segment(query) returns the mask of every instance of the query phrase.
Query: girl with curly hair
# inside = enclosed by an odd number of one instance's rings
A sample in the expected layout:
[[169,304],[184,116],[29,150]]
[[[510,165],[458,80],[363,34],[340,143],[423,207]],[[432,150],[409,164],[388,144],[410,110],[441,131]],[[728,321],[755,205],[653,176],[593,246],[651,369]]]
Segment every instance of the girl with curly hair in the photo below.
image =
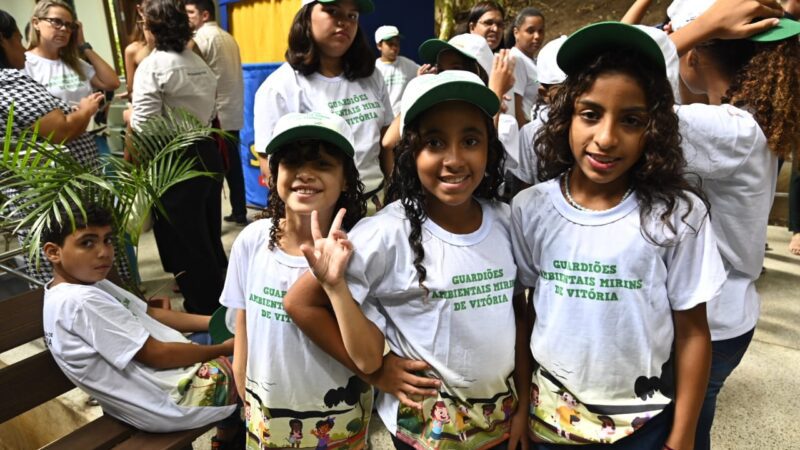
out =
[[[760,300],[755,284],[763,267],[769,213],[773,202],[778,171],[778,157],[785,157],[800,144],[800,23],[782,17],[776,27],[748,38],[724,39],[719,37],[737,37],[726,29],[713,26],[700,15],[707,6],[707,2],[675,1],[670,7],[674,32],[672,39],[680,56],[680,77],[692,93],[707,94],[710,103],[685,105],[678,108],[684,151],[691,171],[700,176],[714,216],[712,224],[728,274],[719,299],[710,304],[707,312],[712,342],[712,357],[710,378],[698,425],[695,449],[710,449],[710,435],[718,394],[727,378],[740,363],[752,339],[759,316]],[[764,23],[748,24],[750,34],[763,29]],[[765,8],[760,17],[769,17],[771,10]],[[776,5],[776,14],[783,13]],[[687,42],[686,36],[695,36]]]
[[[341,400],[331,400],[329,393],[349,388],[354,374],[311,343],[284,313],[283,296],[299,277],[309,270],[300,250],[302,244],[312,244],[312,232],[316,229],[327,233],[329,229],[350,229],[366,212],[363,196],[363,189],[353,157],[352,132],[343,119],[331,113],[289,113],[279,120],[266,152],[269,157],[270,179],[269,218],[255,221],[241,232],[233,244],[225,285],[220,301],[225,307],[236,309],[236,328],[234,348],[234,374],[240,395],[248,402],[263,401],[261,410],[251,412],[249,429],[259,429],[261,423],[270,429],[269,436],[248,434],[248,448],[285,447],[284,437],[292,435],[291,445],[300,448],[314,448],[315,436],[304,436],[295,430],[315,429],[317,413],[329,416],[331,426],[359,421],[362,438],[351,443],[351,448],[362,448],[371,410],[372,390],[363,382],[365,388],[347,394],[349,408],[334,408]],[[282,415],[265,416],[262,411],[287,411]],[[348,212],[334,217],[340,209]]]
[[[503,149],[493,122],[500,100],[475,74],[452,69],[437,75],[421,75],[410,82],[402,100],[402,140],[395,150],[395,165],[387,199],[393,201],[377,215],[360,221],[349,237],[336,229],[326,237],[317,232],[314,245],[302,248],[316,280],[308,273],[287,295],[287,311],[304,331],[312,334],[322,321],[309,321],[304,308],[329,301],[341,331],[329,339],[342,339],[348,356],[361,373],[372,374],[388,370],[383,355],[385,341],[397,356],[420,361],[426,365],[400,392],[380,390],[377,409],[399,449],[430,448],[427,437],[437,418],[426,416],[436,402],[469,406],[472,428],[460,438],[456,429],[442,428],[436,449],[527,448],[526,430],[529,381],[524,296],[515,289],[516,268],[511,252],[508,206],[499,201],[498,188],[502,180]],[[483,422],[482,406],[488,403],[501,410],[501,399],[512,395],[513,416],[507,421],[500,413]],[[424,378],[433,379],[438,389],[426,389]]]
[[[353,131],[356,163],[362,181],[365,185],[370,211],[374,213],[383,203],[384,180],[390,173],[390,149],[381,146],[381,139],[394,118],[388,92],[382,76],[375,68],[374,53],[359,22],[360,16],[374,10],[373,0],[303,0],[290,28],[285,63],[269,76],[257,90],[254,101],[255,151],[263,154],[278,119],[289,112],[304,113],[314,111],[334,113],[344,118]],[[262,175],[266,178],[270,174],[266,158],[260,158]]]
[[[550,104],[548,119],[535,137],[539,183],[517,195],[511,204],[512,238],[519,282],[533,290],[532,304],[535,316],[530,342],[536,368],[533,381],[539,388],[539,403],[531,420],[531,430],[541,449],[549,450],[568,445],[601,444],[599,435],[615,449],[690,448],[707,379],[710,346],[705,303],[716,298],[725,279],[725,272],[709,222],[708,205],[700,189],[684,179],[685,166],[673,96],[659,45],[643,30],[617,22],[604,22],[585,27],[569,37],[558,50],[557,61],[567,77]],[[603,432],[604,416],[617,424],[613,433]],[[633,420],[646,415],[650,423],[637,431]]]
[[[181,274],[176,280],[184,299],[184,307],[189,312],[211,315],[217,309],[219,296],[222,290],[227,259],[221,240],[221,199],[223,163],[214,140],[204,139],[185,149],[185,157],[194,157],[196,170],[218,174],[218,177],[200,177],[178,183],[166,191],[160,198],[166,215],[154,212],[154,234],[162,263],[166,273]],[[215,96],[217,83],[215,75],[202,59],[186,47],[192,35],[183,1],[177,0],[143,0],[141,11],[145,32],[152,34],[154,49],[138,66],[134,80],[130,126],[138,132],[149,118],[166,114],[175,109],[180,109],[193,115],[202,125],[210,125],[214,114]]]

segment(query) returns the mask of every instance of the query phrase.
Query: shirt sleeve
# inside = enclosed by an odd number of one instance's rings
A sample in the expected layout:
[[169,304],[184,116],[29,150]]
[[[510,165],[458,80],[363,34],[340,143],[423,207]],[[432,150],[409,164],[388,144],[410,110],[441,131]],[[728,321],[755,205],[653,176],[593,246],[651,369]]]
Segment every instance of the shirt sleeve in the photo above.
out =
[[519,145],[520,141],[518,123],[515,117],[508,114],[500,114],[497,130],[499,139],[505,149],[506,159],[504,169],[513,173],[516,171],[520,160],[520,149]]
[[132,99],[133,113],[131,117],[131,126],[136,130],[140,130],[141,125],[150,118],[156,116],[161,115],[163,106],[163,82],[159,74],[149,69],[149,65],[145,65],[145,62],[137,68],[136,75],[134,79],[133,97]]
[[377,93],[379,100],[383,106],[383,120],[381,126],[383,128],[390,126],[394,119],[394,114],[388,90],[382,76],[377,69],[372,77],[375,81],[374,85],[377,87]]
[[115,367],[121,370],[127,366],[144,344],[149,334],[136,317],[115,299],[108,295],[95,291],[86,293],[80,308],[76,312],[72,332],[80,337],[102,357]]
[[752,115],[745,111],[730,105],[716,105],[692,104],[676,107],[682,141],[682,146],[688,165],[687,171],[695,173],[706,179],[719,179],[731,176],[754,150],[766,147],[766,138]]
[[512,201],[511,206],[511,236],[512,246],[515,262],[517,265],[517,281],[527,287],[535,287],[538,280],[539,271],[535,268],[534,264],[533,233],[527,233],[532,227],[530,223],[531,218],[527,211],[532,203],[532,188],[529,188],[519,193]]
[[701,303],[705,303],[718,297],[727,276],[717,245],[717,241],[709,220],[706,208],[699,200],[695,200],[692,211],[684,224],[681,218],[684,214],[681,210],[674,215],[679,223],[680,237],[676,246],[671,247],[667,254],[667,291],[672,310],[679,311],[688,310]]
[[524,96],[526,86],[529,81],[528,76],[526,65],[521,56],[515,55],[516,64],[515,65],[514,72],[515,82],[512,88],[512,92],[517,95]]
[[379,223],[373,220],[368,219],[359,223],[349,234],[355,250],[348,265],[346,276],[347,283],[354,300],[360,304],[365,316],[369,319],[385,334],[386,328],[386,320],[384,315],[375,295],[375,287],[379,285],[385,276],[388,247],[384,245],[384,241],[381,236]]
[[86,80],[91,81],[96,75],[96,71],[94,67],[92,65],[81,59],[78,59],[79,63],[80,63],[85,75]]
[[262,84],[256,92],[254,102],[254,143],[256,152],[260,153],[264,153],[271,139],[274,128],[278,120],[284,115],[291,112],[296,112],[290,108],[283,91],[282,86],[275,86],[276,82],[280,83],[279,79],[272,77],[268,77]]
[[512,173],[518,178],[524,182],[533,185],[537,183],[537,158],[534,149],[534,140],[536,132],[541,128],[542,122],[535,116],[531,121],[522,127],[519,132],[519,160],[516,168],[511,169]]
[[246,309],[246,283],[248,271],[247,262],[249,254],[246,244],[245,239],[247,228],[237,238],[232,246],[225,280],[223,290],[220,297],[220,303],[228,308],[241,309]]

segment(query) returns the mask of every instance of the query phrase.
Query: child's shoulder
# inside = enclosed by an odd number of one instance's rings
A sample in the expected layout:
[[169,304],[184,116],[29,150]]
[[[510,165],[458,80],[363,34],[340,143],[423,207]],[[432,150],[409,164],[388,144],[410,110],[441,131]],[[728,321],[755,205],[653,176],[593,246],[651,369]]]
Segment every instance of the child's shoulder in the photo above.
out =
[[[692,192],[684,191],[686,198],[675,198],[675,204],[669,217],[665,219],[664,214],[667,210],[667,205],[663,202],[659,202],[654,205],[650,214],[650,218],[649,223],[657,228],[651,230],[651,234],[656,235],[660,233],[664,233],[666,238],[670,239],[676,235],[680,237],[688,232],[696,233],[704,224],[709,217],[709,211],[702,199]],[[663,226],[667,220],[672,225],[674,232],[667,229]]]
[[558,182],[558,177],[535,185],[527,188],[521,191],[512,199],[511,208],[513,210],[521,209],[526,210],[537,209],[541,206],[543,202],[550,201],[550,196],[555,192],[560,192],[560,188]]
[[702,130],[700,134],[689,132],[682,133],[684,139],[693,140],[693,138],[724,140],[744,136],[750,136],[755,139],[761,138],[766,139],[760,126],[751,112],[747,110],[730,104],[712,105],[695,103],[686,105],[676,105],[675,110],[680,120],[681,128],[692,130]]
[[242,229],[235,239],[234,242],[234,247],[258,245],[263,242],[268,242],[271,230],[272,230],[272,222],[271,218],[265,218],[261,219],[255,220]]
[[59,305],[62,307],[69,305],[79,306],[94,303],[103,303],[111,301],[115,305],[119,303],[114,300],[114,295],[108,293],[116,290],[114,284],[106,280],[102,280],[94,284],[90,285],[62,282],[54,286],[46,285],[44,289],[44,293],[45,307]]

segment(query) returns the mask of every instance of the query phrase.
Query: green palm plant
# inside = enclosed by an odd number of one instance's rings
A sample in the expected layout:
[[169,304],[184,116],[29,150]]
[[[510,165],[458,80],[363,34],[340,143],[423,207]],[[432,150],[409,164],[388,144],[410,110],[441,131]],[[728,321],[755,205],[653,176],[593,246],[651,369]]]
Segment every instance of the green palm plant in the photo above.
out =
[[153,208],[169,220],[159,199],[169,188],[181,182],[200,176],[215,176],[209,172],[194,170],[197,157],[186,157],[184,150],[200,139],[210,139],[212,134],[222,131],[204,125],[188,112],[176,110],[151,118],[130,136],[128,148],[133,162],[112,156],[101,156],[99,166],[87,167],[78,162],[63,145],[53,143],[38,134],[38,125],[13,139],[11,129],[14,112],[12,104],[7,123],[0,160],[1,187],[5,197],[0,206],[0,227],[13,227],[14,231],[27,230],[23,245],[27,248],[30,261],[39,264],[39,260],[42,233],[54,221],[75,227],[74,211],[79,211],[85,217],[85,205],[90,202],[104,206],[112,212],[117,243],[129,242],[136,247],[149,211]]

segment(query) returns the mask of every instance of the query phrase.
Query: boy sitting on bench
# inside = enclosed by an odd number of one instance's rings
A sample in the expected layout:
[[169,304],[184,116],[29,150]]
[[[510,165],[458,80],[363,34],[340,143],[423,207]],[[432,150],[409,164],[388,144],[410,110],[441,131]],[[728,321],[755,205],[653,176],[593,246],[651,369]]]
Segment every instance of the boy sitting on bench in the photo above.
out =
[[73,383],[97,399],[105,413],[145,431],[166,432],[196,428],[228,418],[236,409],[237,396],[230,363],[225,356],[233,353],[233,338],[219,345],[198,345],[191,342],[181,333],[207,331],[210,317],[151,307],[142,300],[105,279],[111,268],[114,256],[112,218],[108,211],[89,205],[84,216],[78,209],[72,211],[75,221],[74,231],[64,211],[60,212],[63,224],[54,223],[42,236],[44,254],[53,265],[54,277],[45,287],[43,317],[45,341],[59,367]]

